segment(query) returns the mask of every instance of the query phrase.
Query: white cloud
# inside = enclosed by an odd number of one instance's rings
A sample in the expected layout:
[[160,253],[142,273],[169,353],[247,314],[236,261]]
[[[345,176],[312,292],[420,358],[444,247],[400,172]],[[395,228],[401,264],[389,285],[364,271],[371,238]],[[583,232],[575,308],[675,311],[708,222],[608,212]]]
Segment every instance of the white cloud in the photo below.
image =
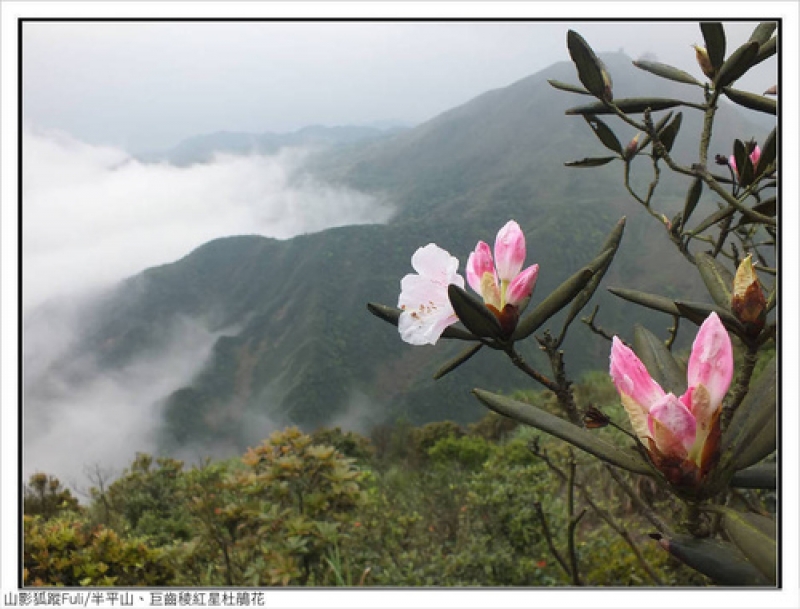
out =
[[238,234],[258,234],[282,239],[335,226],[386,221],[390,214],[389,208],[368,194],[320,183],[308,177],[299,177],[308,151],[284,149],[274,156],[217,156],[211,163],[182,168],[167,164],[142,164],[120,149],[88,145],[62,133],[44,132],[28,127],[23,130],[23,301],[25,309],[58,294],[78,292],[112,282],[151,266],[171,262],[212,238]]

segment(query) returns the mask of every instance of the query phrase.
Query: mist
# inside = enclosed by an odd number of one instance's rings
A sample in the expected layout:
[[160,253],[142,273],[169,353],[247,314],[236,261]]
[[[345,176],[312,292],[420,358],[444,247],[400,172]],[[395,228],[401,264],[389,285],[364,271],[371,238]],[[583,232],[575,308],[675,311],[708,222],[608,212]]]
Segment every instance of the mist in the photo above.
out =
[[[272,156],[215,156],[211,162],[181,168],[165,163],[145,165],[120,148],[87,144],[65,133],[39,130],[27,125],[23,132],[22,249],[23,261],[23,476],[39,471],[51,474],[74,488],[86,487],[87,472],[100,469],[118,476],[138,452],[156,452],[164,397],[190,383],[206,361],[217,338],[232,328],[212,332],[202,321],[185,318],[175,323],[164,338],[165,347],[154,356],[138,359],[111,372],[100,367],[91,354],[76,356],[76,346],[92,309],[119,281],[152,266],[172,262],[211,239],[230,235],[257,234],[280,239],[342,225],[383,222],[391,216],[391,207],[374,196],[322,183],[302,173],[309,150],[285,149]],[[230,456],[232,447],[188,447],[179,457]],[[278,426],[270,420],[259,420],[257,427],[262,439]]]
[[76,294],[107,285],[152,266],[172,262],[211,239],[230,235],[255,234],[281,239],[343,225],[383,222],[391,216],[391,207],[373,196],[349,189],[323,184],[301,171],[310,150],[284,149],[271,156],[244,156],[218,155],[209,163],[180,168],[166,163],[143,164],[119,148],[88,145],[67,134],[26,127],[23,132],[23,206],[22,210],[23,302],[25,310],[57,295]]

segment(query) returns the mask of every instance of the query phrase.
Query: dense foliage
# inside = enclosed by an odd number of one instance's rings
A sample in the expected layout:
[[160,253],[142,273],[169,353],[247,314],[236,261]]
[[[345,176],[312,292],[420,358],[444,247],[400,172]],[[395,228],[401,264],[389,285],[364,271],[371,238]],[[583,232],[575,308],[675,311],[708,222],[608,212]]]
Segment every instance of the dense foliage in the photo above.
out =
[[[119,478],[94,486],[88,505],[81,505],[52,477],[50,482],[62,501],[44,510],[37,491],[46,475],[36,474],[29,482],[26,502],[24,576],[26,585],[321,586],[547,586],[573,583],[559,561],[569,560],[565,532],[569,525],[567,485],[561,474],[573,467],[581,491],[573,498],[573,515],[588,510],[578,525],[576,553],[583,584],[603,585],[703,584],[703,579],[678,564],[646,536],[651,529],[626,499],[607,493],[608,479],[601,468],[557,442],[492,413],[467,428],[448,421],[415,427],[401,421],[375,428],[371,438],[338,429],[322,428],[308,436],[291,427],[275,433],[240,458],[186,466],[179,461],[140,454]],[[594,375],[579,386],[585,398],[613,409],[613,390],[605,376]],[[547,408],[549,398],[545,393],[528,392],[516,396]],[[644,543],[639,555],[625,542],[628,537]],[[609,560],[594,561],[599,552]],[[630,484],[641,484],[633,475]]]

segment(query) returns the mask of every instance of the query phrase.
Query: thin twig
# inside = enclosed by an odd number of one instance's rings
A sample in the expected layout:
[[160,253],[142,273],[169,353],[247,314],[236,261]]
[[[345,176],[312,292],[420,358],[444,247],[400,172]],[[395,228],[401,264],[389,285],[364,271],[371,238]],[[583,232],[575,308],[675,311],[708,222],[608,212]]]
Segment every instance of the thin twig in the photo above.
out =
[[[626,542],[645,571],[657,585],[663,585],[662,581],[655,572],[640,552],[638,547],[624,528],[617,524],[615,520],[609,512],[599,506],[595,503],[586,487],[582,484],[576,482],[575,486],[588,506]],[[535,444],[529,444],[528,446],[532,453],[545,462],[549,469],[555,473],[563,480],[567,481],[567,475],[549,459],[546,452],[539,450]],[[672,531],[667,527],[665,527],[664,535],[668,535]]]
[[541,522],[542,526],[542,530],[547,544],[551,552],[568,577],[571,576],[570,569],[568,565],[556,548],[543,510],[540,502],[535,502],[534,507]]
[[570,568],[572,580],[574,585],[578,586],[583,585],[580,578],[575,541],[575,532],[578,523],[585,513],[585,509],[576,518],[574,514],[574,498],[575,482],[576,464],[571,449],[570,451],[567,493],[568,516],[569,520],[567,535],[568,552],[570,560]]

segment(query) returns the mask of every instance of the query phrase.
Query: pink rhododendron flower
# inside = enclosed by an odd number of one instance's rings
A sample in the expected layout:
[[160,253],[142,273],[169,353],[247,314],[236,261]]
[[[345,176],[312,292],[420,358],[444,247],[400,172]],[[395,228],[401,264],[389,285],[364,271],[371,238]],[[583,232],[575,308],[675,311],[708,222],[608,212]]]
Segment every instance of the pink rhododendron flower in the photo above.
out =
[[723,399],[729,387],[733,373],[733,358],[730,338],[716,313],[712,313],[700,327],[692,348],[687,371],[688,389],[680,398],[665,392],[651,376],[637,356],[618,337],[613,338],[611,354],[610,372],[637,437],[649,451],[655,465],[661,468],[671,482],[685,483],[698,480],[713,465],[718,453],[719,416]]
[[511,220],[502,227],[496,237],[493,257],[490,247],[484,241],[479,242],[467,261],[467,280],[472,289],[483,297],[484,302],[499,318],[509,304],[514,309],[514,324],[518,315],[528,304],[538,275],[538,265],[534,264],[523,271],[522,269],[526,255],[525,237],[517,222]]
[[464,278],[457,273],[459,262],[445,250],[432,243],[417,250],[412,257],[412,266],[417,273],[406,275],[401,281],[401,291],[398,306],[403,310],[399,318],[398,327],[401,337],[404,341],[414,345],[435,344],[444,330],[458,320],[449,300],[447,291],[449,283],[464,288]]

